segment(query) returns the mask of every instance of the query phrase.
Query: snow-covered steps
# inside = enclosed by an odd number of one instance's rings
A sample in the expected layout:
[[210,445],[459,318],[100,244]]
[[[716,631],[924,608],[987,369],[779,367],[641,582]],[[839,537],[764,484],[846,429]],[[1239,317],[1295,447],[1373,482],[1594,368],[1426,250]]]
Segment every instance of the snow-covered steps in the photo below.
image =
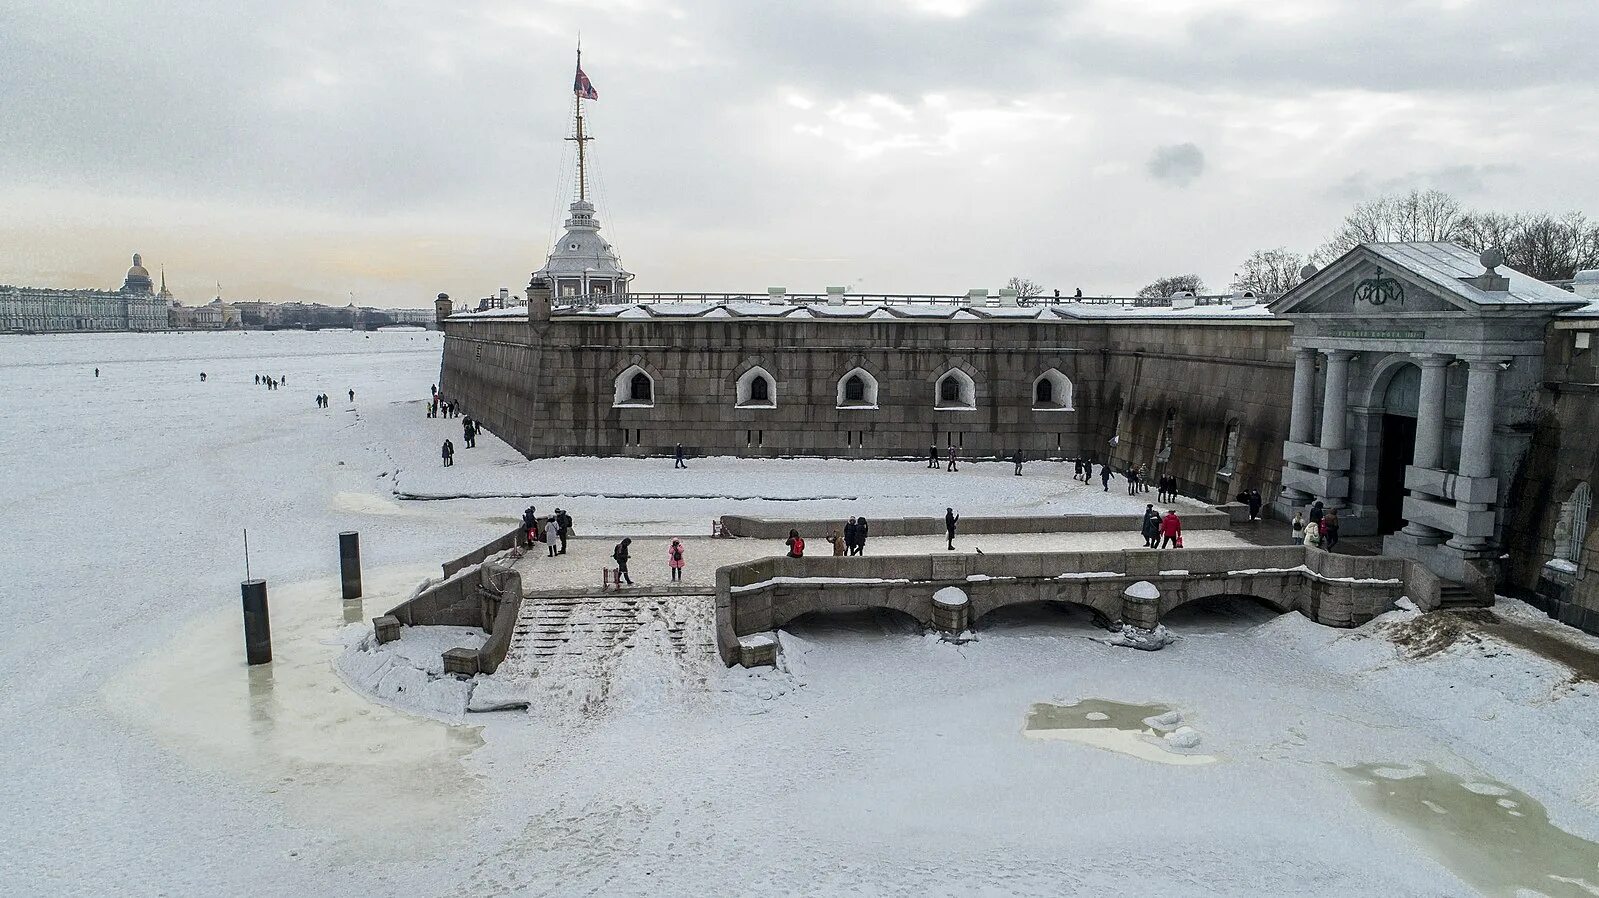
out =
[[704,628],[694,625],[694,617],[703,615],[704,609],[693,606],[710,604],[709,593],[657,595],[634,594],[623,591],[553,596],[529,596],[524,599],[506,660],[519,669],[533,670],[557,658],[609,652],[630,647],[640,632],[647,629],[654,640],[663,637],[672,650],[681,654],[711,655],[715,648]]

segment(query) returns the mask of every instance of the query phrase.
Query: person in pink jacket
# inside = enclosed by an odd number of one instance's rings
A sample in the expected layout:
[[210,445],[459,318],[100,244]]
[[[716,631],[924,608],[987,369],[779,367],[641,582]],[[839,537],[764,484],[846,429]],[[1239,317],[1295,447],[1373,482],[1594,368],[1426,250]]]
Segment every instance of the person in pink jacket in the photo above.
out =
[[668,550],[668,558],[670,573],[671,582],[680,582],[685,564],[685,554],[684,549],[679,539],[673,538]]

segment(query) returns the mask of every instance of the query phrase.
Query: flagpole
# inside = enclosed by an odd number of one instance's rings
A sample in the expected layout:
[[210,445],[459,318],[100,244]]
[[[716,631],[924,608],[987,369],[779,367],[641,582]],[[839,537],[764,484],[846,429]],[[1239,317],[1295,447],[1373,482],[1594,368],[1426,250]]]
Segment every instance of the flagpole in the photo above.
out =
[[[576,103],[576,130],[578,150],[579,178],[579,201],[586,201],[586,162],[585,141],[581,111],[582,97],[580,92],[575,91]],[[577,69],[581,72],[581,37],[579,33],[577,47]]]

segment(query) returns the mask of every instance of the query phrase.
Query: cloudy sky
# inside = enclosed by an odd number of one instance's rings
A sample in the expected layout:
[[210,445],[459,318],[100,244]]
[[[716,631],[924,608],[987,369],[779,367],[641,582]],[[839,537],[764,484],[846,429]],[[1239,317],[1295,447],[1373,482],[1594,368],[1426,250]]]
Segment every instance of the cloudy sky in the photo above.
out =
[[1599,31],[1599,2],[1556,0],[1509,4],[1453,0],[807,0],[782,4],[732,0],[466,0],[375,3],[8,0],[0,10],[0,283],[116,287],[135,249],[188,302],[208,300],[220,280],[225,295],[425,307],[440,290],[462,299],[522,286],[542,261],[572,187],[567,136],[575,36],[582,31],[585,67],[602,97],[591,107],[600,216],[641,290],[817,290],[839,283],[863,292],[962,292],[1020,274],[1066,291],[1124,295],[1160,275],[1194,270],[1219,287],[1256,247],[1314,248],[1358,199],[1411,186],[1444,188],[1476,208],[1599,212],[1599,119],[1591,36]]

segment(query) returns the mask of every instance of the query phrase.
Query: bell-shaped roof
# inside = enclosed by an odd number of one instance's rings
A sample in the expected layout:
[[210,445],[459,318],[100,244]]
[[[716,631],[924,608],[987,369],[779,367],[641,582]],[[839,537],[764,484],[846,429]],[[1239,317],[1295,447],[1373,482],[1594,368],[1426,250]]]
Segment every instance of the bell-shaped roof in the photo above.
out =
[[543,278],[581,277],[586,273],[591,278],[631,279],[633,275],[622,268],[619,257],[611,245],[599,234],[600,226],[592,203],[580,199],[570,205],[564,234],[551,250],[544,266],[534,276]]

